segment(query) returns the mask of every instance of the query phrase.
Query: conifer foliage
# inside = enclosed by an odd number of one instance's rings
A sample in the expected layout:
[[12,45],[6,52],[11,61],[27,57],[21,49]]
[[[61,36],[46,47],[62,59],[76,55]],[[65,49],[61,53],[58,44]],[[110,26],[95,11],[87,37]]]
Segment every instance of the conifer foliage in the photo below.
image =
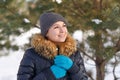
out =
[[[13,46],[11,43],[10,37],[13,36],[17,36],[33,27],[35,27],[39,28],[36,24],[40,23],[39,22],[39,17],[41,13],[46,12],[51,12],[51,11],[62,14],[68,21],[69,23],[69,27],[68,27],[71,33],[72,33],[76,30],[80,29],[84,32],[88,30],[93,30],[95,34],[94,36],[88,36],[87,38],[83,43],[79,44],[81,52],[90,59],[94,61],[96,66],[96,78],[95,80],[104,80],[105,77],[105,73],[107,73],[107,71],[105,68],[111,58],[116,57],[120,59],[120,55],[118,56],[117,52],[119,52],[120,50],[120,4],[120,0],[58,0],[10,0],[0,0],[0,51],[4,49],[8,50],[11,49],[16,50],[20,48],[14,44]],[[115,75],[115,68],[119,63],[117,59],[112,63],[110,64],[114,66],[113,67],[114,80],[118,80],[119,76]],[[94,80],[94,79],[91,72],[87,72],[91,80]],[[84,42],[88,44],[90,48],[86,49]],[[112,45],[109,45],[105,46],[108,41]],[[1,52],[0,53],[0,55],[4,55]]]

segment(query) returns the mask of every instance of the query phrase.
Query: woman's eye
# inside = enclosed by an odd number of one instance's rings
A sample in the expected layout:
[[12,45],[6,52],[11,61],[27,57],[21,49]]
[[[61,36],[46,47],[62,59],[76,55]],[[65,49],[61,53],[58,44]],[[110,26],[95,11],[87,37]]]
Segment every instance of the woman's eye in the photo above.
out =
[[58,27],[59,26],[55,26],[54,29],[57,29]]
[[63,26],[63,27],[67,27],[65,23]]

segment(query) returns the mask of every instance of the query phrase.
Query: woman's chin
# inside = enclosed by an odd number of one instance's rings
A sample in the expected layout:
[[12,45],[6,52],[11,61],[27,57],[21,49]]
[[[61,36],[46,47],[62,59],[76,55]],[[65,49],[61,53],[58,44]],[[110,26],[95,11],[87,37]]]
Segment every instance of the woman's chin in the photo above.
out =
[[65,39],[60,39],[56,42],[65,42]]

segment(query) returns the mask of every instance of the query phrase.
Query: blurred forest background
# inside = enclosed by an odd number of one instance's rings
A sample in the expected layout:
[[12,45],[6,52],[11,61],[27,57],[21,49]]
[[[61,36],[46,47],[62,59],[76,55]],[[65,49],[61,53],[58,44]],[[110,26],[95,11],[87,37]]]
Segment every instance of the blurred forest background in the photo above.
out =
[[[39,25],[39,17],[41,13],[46,12],[54,12],[62,14],[68,21],[70,25],[69,30],[71,34],[75,31],[78,30],[82,30],[84,34],[88,32],[86,31],[90,31],[94,33],[94,35],[90,35],[90,33],[87,37],[83,37],[83,41],[82,43],[78,42],[78,47],[80,47],[79,50],[83,53],[83,57],[86,57],[86,60],[89,59],[95,62],[96,70],[96,79],[93,78],[93,71],[87,71],[88,77],[89,75],[90,80],[104,80],[105,76],[110,71],[105,68],[108,64],[112,66],[113,68],[112,72],[114,77],[114,80],[120,80],[120,76],[116,75],[116,70],[115,70],[117,65],[120,64],[120,52],[119,54],[120,48],[120,0],[0,0],[0,56],[4,56],[9,54],[9,50],[17,50],[21,47],[16,44],[13,44],[14,39],[11,37],[16,37],[34,27],[40,28]],[[31,45],[27,44],[21,48],[25,49]],[[113,58],[114,58],[114,62],[108,62]]]

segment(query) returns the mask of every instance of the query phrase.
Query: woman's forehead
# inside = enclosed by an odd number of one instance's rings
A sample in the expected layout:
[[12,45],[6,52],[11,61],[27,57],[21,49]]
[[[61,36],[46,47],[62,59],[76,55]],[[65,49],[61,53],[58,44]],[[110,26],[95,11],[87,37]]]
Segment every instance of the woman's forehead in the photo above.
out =
[[62,21],[58,21],[56,22],[51,26],[57,25],[61,25],[66,24]]

